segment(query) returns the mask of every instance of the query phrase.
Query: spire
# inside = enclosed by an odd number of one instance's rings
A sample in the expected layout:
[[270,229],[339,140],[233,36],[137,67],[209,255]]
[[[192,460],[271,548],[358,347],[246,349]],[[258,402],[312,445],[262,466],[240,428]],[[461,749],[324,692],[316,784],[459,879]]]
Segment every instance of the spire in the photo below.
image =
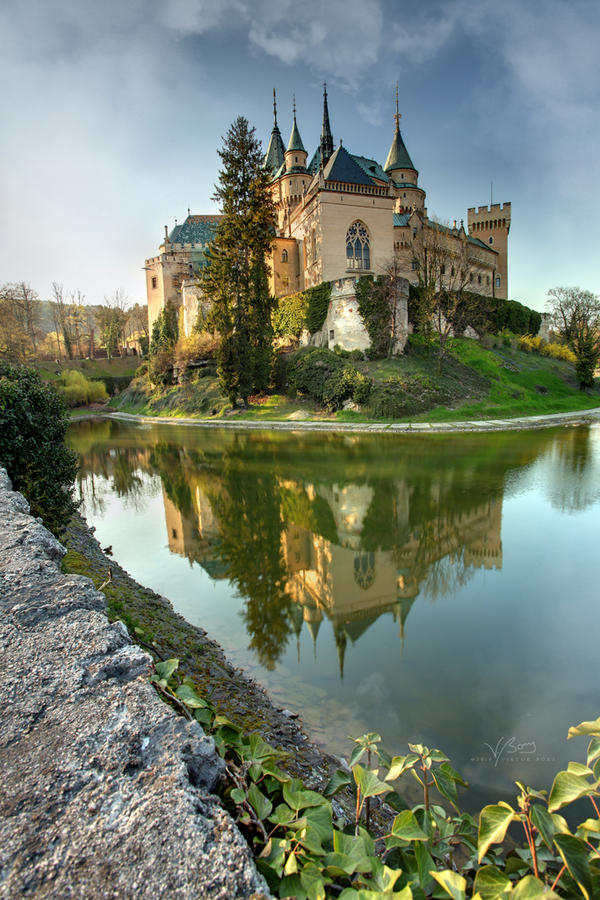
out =
[[385,173],[398,169],[411,169],[416,171],[411,159],[405,146],[400,132],[399,121],[402,115],[399,113],[398,92],[398,83],[396,86],[396,111],[394,116],[395,122],[395,130],[393,139],[384,168]]
[[306,153],[296,122],[296,107],[295,94],[293,100],[293,126],[286,152],[295,151]]
[[274,175],[279,169],[284,161],[284,155],[285,151],[280,131],[279,130],[277,120],[276,97],[275,87],[273,90],[273,101],[274,123],[269,143],[265,157],[263,167],[269,169]]
[[324,167],[334,152],[333,138],[330,125],[327,98],[326,82],[324,83],[323,104],[323,114],[322,129],[320,143],[320,157]]

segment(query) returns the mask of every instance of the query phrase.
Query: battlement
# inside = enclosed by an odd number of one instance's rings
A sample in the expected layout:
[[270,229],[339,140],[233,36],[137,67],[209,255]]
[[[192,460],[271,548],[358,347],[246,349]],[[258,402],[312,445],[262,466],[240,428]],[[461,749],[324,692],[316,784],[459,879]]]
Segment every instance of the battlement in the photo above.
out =
[[506,202],[502,204],[498,203],[479,207],[468,208],[468,216],[469,220],[477,218],[481,216],[489,216],[503,212],[505,218],[510,217],[511,211],[511,202]]

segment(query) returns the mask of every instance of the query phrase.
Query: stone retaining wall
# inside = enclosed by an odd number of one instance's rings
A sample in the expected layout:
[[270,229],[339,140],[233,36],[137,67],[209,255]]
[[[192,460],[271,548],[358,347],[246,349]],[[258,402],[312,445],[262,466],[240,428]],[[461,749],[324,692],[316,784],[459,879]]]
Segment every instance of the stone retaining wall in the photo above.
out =
[[65,548],[32,516],[22,495],[13,492],[5,471],[0,469],[0,696],[2,700],[2,728],[0,732],[0,897],[73,898],[263,898],[268,893],[254,866],[249,849],[231,819],[212,793],[224,767],[212,743],[198,724],[183,719],[161,701],[147,680],[152,659],[131,641],[122,623],[110,624],[106,618],[104,598],[85,577],[61,574],[60,565]]

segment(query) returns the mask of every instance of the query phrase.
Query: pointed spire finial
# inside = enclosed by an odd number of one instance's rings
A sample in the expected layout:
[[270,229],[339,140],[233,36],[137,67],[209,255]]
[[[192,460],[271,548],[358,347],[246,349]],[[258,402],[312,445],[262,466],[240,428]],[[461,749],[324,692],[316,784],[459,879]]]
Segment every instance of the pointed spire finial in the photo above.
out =
[[399,112],[399,87],[397,81],[396,86],[396,110],[394,118],[395,120],[396,131],[399,131],[399,122],[401,115]]
[[274,122],[274,127],[277,127],[277,118],[276,97],[276,90],[274,86],[273,91],[273,100]]
[[293,95],[293,113],[294,123],[296,120],[296,107],[295,92]]
[[323,116],[321,137],[319,147],[320,161],[325,165],[333,154],[334,149],[333,138],[329,118],[327,98],[327,90],[326,81],[323,84]]

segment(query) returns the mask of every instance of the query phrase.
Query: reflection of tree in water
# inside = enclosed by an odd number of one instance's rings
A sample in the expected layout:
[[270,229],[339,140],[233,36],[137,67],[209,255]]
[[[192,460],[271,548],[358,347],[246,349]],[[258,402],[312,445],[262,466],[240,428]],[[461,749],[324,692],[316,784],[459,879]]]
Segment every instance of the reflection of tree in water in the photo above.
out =
[[575,427],[561,431],[556,438],[550,454],[552,470],[551,477],[547,478],[547,488],[551,504],[562,511],[571,512],[582,511],[600,499],[600,467],[597,450],[598,439],[590,427]]
[[287,577],[281,551],[281,534],[283,527],[280,492],[276,476],[266,472],[247,474],[240,465],[240,459],[225,458],[219,494],[209,494],[211,505],[218,520],[220,538],[218,548],[220,558],[227,568],[227,576],[240,592],[245,604],[242,616],[251,639],[250,647],[256,651],[260,664],[272,670],[286,646],[293,628],[290,600],[284,590]]
[[421,584],[421,593],[433,600],[455,594],[460,588],[464,587],[473,576],[474,568],[466,564],[464,546],[459,553],[451,558],[447,556],[431,561],[428,566]]

